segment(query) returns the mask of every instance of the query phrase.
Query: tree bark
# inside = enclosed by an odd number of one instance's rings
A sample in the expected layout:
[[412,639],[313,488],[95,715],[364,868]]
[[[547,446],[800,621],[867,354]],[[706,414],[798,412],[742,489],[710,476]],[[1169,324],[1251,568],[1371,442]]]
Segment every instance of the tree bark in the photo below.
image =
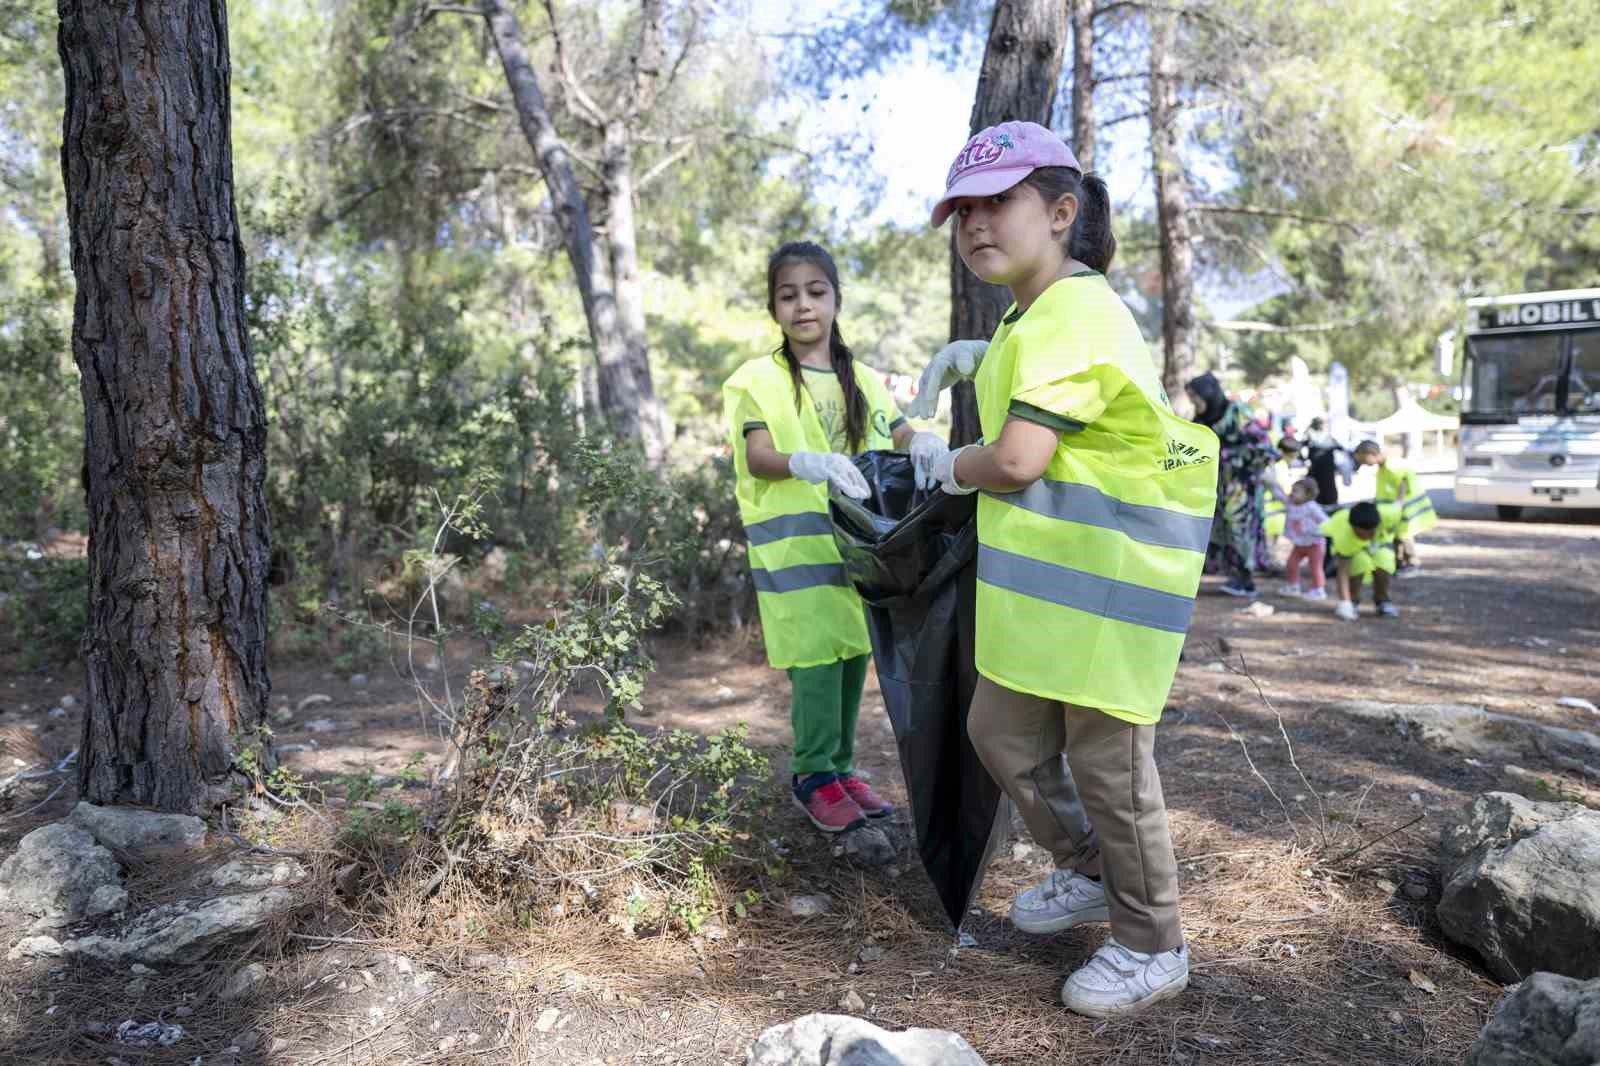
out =
[[1150,23],[1150,139],[1157,206],[1163,300],[1163,384],[1178,409],[1188,409],[1182,388],[1194,373],[1193,313],[1194,255],[1186,172],[1180,155],[1178,120],[1178,78],[1175,53],[1179,17],[1175,11],[1150,9]]
[[[1066,34],[1066,12],[1061,0],[998,0],[993,14],[970,121],[969,135],[1003,121],[1031,121],[1049,125],[1064,57]],[[950,339],[987,339],[992,335],[1012,297],[1005,287],[983,283],[967,269],[957,253],[953,225],[951,239],[951,316]],[[953,390],[951,446],[974,442],[981,435],[974,391],[970,383],[962,383]]]
[[243,747],[255,747],[264,772],[271,755],[263,733],[270,684],[265,660],[269,531],[264,489],[266,438],[263,398],[244,327],[244,263],[233,195],[226,12],[222,0],[60,0],[59,48],[66,84],[63,166],[76,293],[72,342],[86,414],[85,475],[90,528],[89,624],[85,639],[88,705],[80,747],[82,797],[94,803],[134,803],[197,813],[232,792],[230,773]]
[[1084,173],[1093,172],[1097,132],[1094,104],[1095,77],[1094,48],[1095,29],[1094,24],[1095,0],[1069,0],[1073,43],[1072,114],[1072,148]]
[[[481,0],[480,7],[494,39],[521,126],[549,190],[579,291],[596,357],[598,398],[602,414],[616,437],[639,442],[651,463],[660,461],[664,449],[659,404],[654,394],[645,339],[632,214],[631,160],[625,136],[619,145],[607,136],[605,164],[625,180],[615,185],[611,176],[606,177],[608,204],[615,211],[625,192],[625,236],[613,233],[606,260],[596,255],[594,230],[586,202],[574,176],[569,151],[555,130],[543,93],[526,51],[518,22],[506,0]],[[611,267],[631,271],[632,293],[627,307],[621,305]],[[630,339],[629,320],[637,318],[635,336]]]

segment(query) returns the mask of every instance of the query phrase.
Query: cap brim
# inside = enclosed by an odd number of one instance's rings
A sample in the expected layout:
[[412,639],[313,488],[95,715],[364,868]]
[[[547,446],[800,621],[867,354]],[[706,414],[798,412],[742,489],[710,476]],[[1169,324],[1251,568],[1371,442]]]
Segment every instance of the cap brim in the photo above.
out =
[[1028,166],[995,169],[967,175],[950,186],[933,208],[930,224],[932,228],[939,228],[955,209],[954,201],[961,198],[990,196],[1010,189],[1027,177],[1036,167]]

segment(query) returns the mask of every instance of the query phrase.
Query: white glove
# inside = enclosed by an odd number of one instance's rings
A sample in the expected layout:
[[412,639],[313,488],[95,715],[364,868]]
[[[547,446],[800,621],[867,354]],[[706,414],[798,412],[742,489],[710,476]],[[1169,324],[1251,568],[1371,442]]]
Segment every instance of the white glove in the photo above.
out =
[[872,492],[864,477],[847,457],[837,453],[794,452],[789,459],[789,470],[793,476],[815,484],[827,482],[842,494],[855,499],[866,499]]
[[1351,600],[1343,600],[1337,606],[1334,613],[1339,619],[1347,621],[1359,621],[1359,614],[1356,606]]
[[945,493],[953,495],[965,495],[977,491],[977,487],[961,485],[956,479],[955,470],[955,463],[960,454],[969,449],[980,445],[967,445],[946,453],[937,459],[932,468],[932,475],[940,484]]
[[912,438],[909,449],[914,468],[916,487],[922,490],[932,489],[939,482],[933,471],[934,464],[949,452],[948,445],[942,437],[931,432],[919,431]]
[[962,379],[969,379],[975,375],[988,347],[988,342],[976,340],[959,340],[946,345],[932,360],[924,370],[919,380],[916,396],[904,411],[905,416],[913,418],[931,418],[937,413],[939,393]]

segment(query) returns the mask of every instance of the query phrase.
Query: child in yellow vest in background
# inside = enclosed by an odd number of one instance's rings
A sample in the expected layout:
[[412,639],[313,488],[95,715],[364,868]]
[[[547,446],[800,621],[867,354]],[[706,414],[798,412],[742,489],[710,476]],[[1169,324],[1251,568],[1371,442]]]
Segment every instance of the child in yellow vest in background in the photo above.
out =
[[1356,621],[1362,586],[1368,574],[1372,579],[1376,614],[1385,617],[1398,617],[1399,611],[1390,598],[1391,577],[1396,571],[1395,543],[1403,523],[1401,508],[1393,504],[1376,504],[1367,500],[1339,512],[1322,525],[1319,531],[1331,541],[1331,549],[1337,563],[1337,581],[1340,600],[1335,612],[1340,619]]
[[955,244],[966,267],[985,282],[1008,285],[1015,300],[980,356],[967,340],[950,345],[928,365],[909,413],[932,412],[940,389],[974,373],[984,446],[965,446],[935,465],[946,493],[984,492],[979,501],[975,655],[979,679],[966,720],[969,736],[986,769],[1017,804],[1034,839],[1053,854],[1056,869],[1013,901],[1010,918],[1025,933],[1053,933],[1087,922],[1110,922],[1112,936],[1062,987],[1062,1000],[1073,1011],[1100,1018],[1125,1014],[1179,994],[1188,982],[1188,955],[1179,918],[1177,868],[1153,750],[1154,723],[1160,718],[1192,614],[1215,508],[1219,442],[1210,430],[1174,416],[1137,323],[1103,276],[1115,252],[1108,193],[1101,179],[1084,173],[1061,138],[1036,123],[1006,122],[976,134],[957,157],[931,221],[936,227],[956,213]]
[[1298,455],[1300,444],[1293,437],[1285,436],[1279,442],[1279,459],[1272,468],[1271,475],[1284,496],[1268,493],[1263,506],[1264,531],[1268,539],[1269,551],[1275,547],[1277,539],[1285,533],[1286,501],[1295,480],[1290,470],[1290,465]]
[[862,601],[851,586],[834,543],[828,508],[829,488],[859,499],[869,495],[869,485],[848,457],[863,451],[909,447],[923,485],[932,486],[931,464],[948,450],[942,438],[910,428],[876,373],[856,363],[836,321],[841,297],[837,268],[825,249],[805,241],[781,246],[768,262],[768,308],[783,334],[778,350],[745,363],[724,383],[723,397],[735,462],[738,501],[748,540],[752,573],[770,665],[788,672],[792,685],[792,722],[795,739],[792,786],[795,801],[821,831],[842,833],[893,811],[853,770],[855,732],[870,650]]
[[1376,466],[1377,486],[1374,501],[1381,506],[1391,504],[1401,508],[1401,524],[1396,542],[1397,572],[1402,575],[1419,570],[1414,537],[1437,526],[1437,515],[1430,498],[1421,488],[1413,468],[1389,456],[1377,441],[1366,440],[1359,443],[1352,454],[1359,465]]

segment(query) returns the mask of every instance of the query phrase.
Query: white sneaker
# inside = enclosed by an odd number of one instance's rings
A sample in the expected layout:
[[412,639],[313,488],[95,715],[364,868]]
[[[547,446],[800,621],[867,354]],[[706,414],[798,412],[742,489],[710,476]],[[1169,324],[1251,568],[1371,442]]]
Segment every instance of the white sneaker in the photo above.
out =
[[1103,884],[1070,870],[1055,869],[1039,884],[1025,890],[1016,897],[1010,910],[1010,919],[1016,927],[1025,932],[1036,934],[1047,934],[1062,931],[1080,924],[1109,921],[1109,913]]
[[1359,616],[1358,610],[1355,604],[1349,600],[1343,600],[1337,606],[1335,610],[1335,614],[1339,619],[1353,622],[1358,620]]
[[1087,964],[1066,979],[1060,997],[1067,1008],[1081,1015],[1102,1018],[1131,1013],[1176,996],[1187,987],[1189,972],[1187,947],[1154,954],[1139,953],[1125,947],[1112,938],[1098,950]]
[[1300,584],[1283,583],[1277,589],[1277,594],[1289,597],[1297,597],[1302,595],[1302,590]]
[[1304,599],[1314,601],[1323,601],[1327,599],[1327,595],[1324,588],[1311,587],[1302,594]]

